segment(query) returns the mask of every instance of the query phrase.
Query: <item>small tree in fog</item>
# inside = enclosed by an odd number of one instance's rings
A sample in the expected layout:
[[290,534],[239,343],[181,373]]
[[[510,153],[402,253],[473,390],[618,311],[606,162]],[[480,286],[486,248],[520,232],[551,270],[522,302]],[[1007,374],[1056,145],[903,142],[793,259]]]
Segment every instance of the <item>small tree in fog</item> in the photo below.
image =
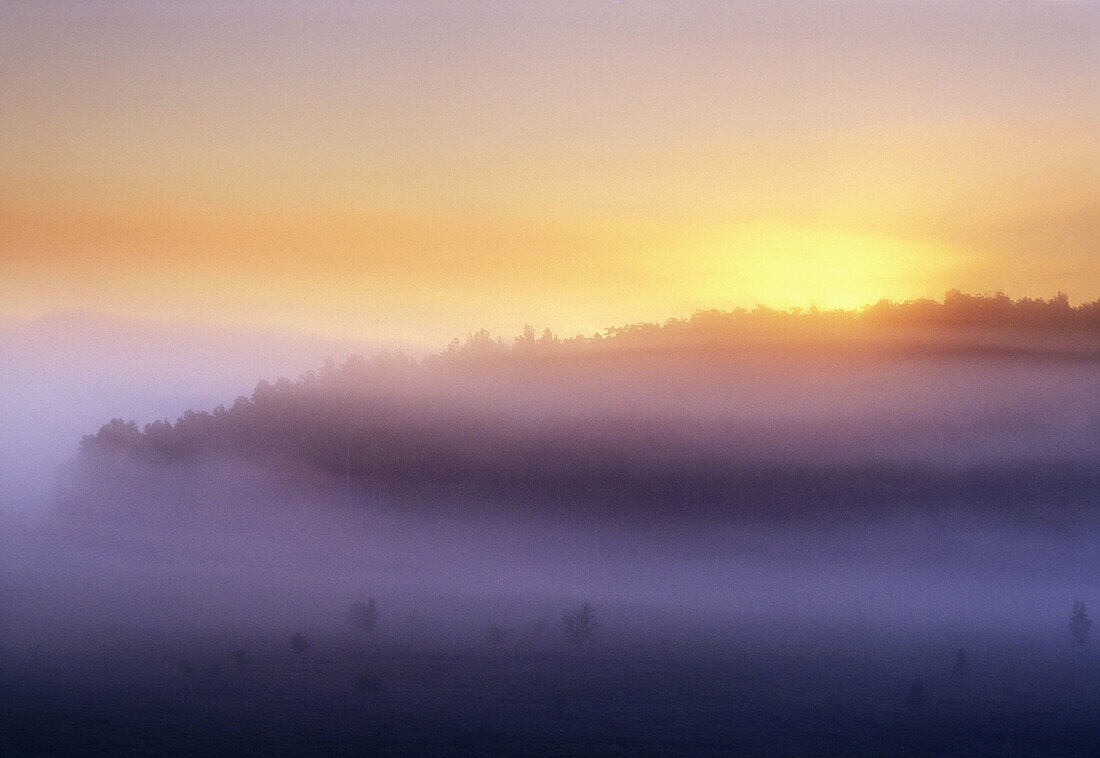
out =
[[235,652],[233,657],[239,673],[240,689],[240,693],[242,697],[246,695],[245,678],[245,669],[250,662],[250,660],[244,648],[238,648]]
[[495,625],[490,625],[485,631],[484,635],[486,643],[491,647],[497,649],[502,648],[506,641],[507,637],[507,633],[502,627]]
[[1070,629],[1075,648],[1075,661],[1080,649],[1086,644],[1088,635],[1092,622],[1086,611],[1085,605],[1082,601],[1078,600],[1074,602],[1073,612],[1070,621]]
[[581,606],[571,613],[564,614],[562,618],[563,630],[569,641],[580,646],[584,645],[598,627],[594,610],[589,603],[585,602]]
[[952,676],[959,678],[965,678],[969,672],[969,668],[966,653],[964,648],[960,648],[956,654],[956,660],[951,672]]
[[184,676],[188,689],[192,694],[196,689],[195,675],[196,677],[196,665],[192,659],[188,658],[184,658],[178,662],[177,667],[180,673]]
[[310,639],[300,632],[294,634],[290,639],[290,646],[295,653],[299,655],[303,654],[311,645]]
[[366,603],[360,602],[356,602],[351,605],[349,610],[348,617],[349,622],[355,627],[366,634],[370,634],[375,626],[378,618],[378,611],[375,598],[371,597]]

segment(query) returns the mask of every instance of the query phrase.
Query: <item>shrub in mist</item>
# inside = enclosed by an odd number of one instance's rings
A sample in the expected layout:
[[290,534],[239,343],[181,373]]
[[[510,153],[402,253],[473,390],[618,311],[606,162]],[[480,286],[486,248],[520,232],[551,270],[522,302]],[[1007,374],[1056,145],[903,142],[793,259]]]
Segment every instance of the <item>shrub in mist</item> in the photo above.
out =
[[969,666],[966,653],[964,647],[957,650],[955,663],[951,670],[951,675],[956,678],[965,678],[969,672]]
[[491,625],[485,630],[484,635],[485,641],[491,648],[498,649],[502,647],[506,642],[507,634],[505,630],[499,626]]
[[378,610],[375,598],[371,597],[367,602],[355,602],[350,606],[348,614],[348,620],[355,628],[368,635],[372,632],[377,622],[378,616]]
[[595,611],[589,603],[585,602],[572,612],[563,615],[562,620],[564,634],[571,643],[580,646],[584,646],[598,627],[595,617]]
[[291,648],[296,654],[301,655],[312,646],[308,637],[299,632],[292,635],[290,639],[290,644]]
[[1088,634],[1092,624],[1092,620],[1088,615],[1084,603],[1079,600],[1074,602],[1073,610],[1070,621],[1070,630],[1074,645],[1075,651],[1075,661],[1080,650],[1087,642]]

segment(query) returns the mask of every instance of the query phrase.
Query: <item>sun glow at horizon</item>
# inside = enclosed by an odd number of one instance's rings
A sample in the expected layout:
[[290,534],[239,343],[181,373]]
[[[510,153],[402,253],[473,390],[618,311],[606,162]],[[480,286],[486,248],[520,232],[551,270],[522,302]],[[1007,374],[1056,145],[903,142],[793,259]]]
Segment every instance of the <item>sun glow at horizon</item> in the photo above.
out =
[[800,228],[779,224],[754,224],[716,235],[717,239],[704,244],[698,256],[698,266],[709,273],[698,296],[702,300],[731,303],[743,307],[757,304],[772,308],[807,307],[857,309],[884,299],[896,301],[942,295],[933,284],[952,257],[950,251],[934,243],[838,230]]
[[626,324],[689,316],[697,310],[766,307],[858,308],[882,299],[940,298],[948,289],[1089,301],[1100,295],[1100,155],[1095,138],[1099,16],[1088,3],[720,3],[447,4],[355,3],[302,8],[295,5],[41,2],[0,4],[0,213],[0,320],[72,311],[437,345],[482,328],[511,337],[527,322],[569,336]]

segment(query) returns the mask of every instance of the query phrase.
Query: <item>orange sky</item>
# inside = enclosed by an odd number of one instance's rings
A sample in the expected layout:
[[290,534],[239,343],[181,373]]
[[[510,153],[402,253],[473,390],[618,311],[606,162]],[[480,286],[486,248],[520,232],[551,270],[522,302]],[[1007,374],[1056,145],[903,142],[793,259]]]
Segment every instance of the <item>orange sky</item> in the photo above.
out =
[[325,4],[145,3],[0,2],[0,319],[75,309],[434,344],[481,327],[512,335],[527,321],[568,334],[620,323],[751,304],[851,306],[885,297],[940,296],[948,288],[1048,297],[1063,289],[1075,301],[1100,297],[1100,105],[1100,4],[1089,2],[899,0],[775,1],[766,4],[643,2]]

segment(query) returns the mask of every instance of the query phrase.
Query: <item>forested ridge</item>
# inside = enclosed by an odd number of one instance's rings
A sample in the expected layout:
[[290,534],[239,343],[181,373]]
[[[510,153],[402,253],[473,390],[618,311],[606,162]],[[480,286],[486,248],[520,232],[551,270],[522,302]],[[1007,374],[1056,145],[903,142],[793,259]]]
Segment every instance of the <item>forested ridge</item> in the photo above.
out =
[[[1031,510],[1052,499],[1089,510],[1100,497],[1100,478],[1094,466],[1100,446],[1100,411],[1069,450],[1043,419],[1010,404],[977,419],[990,427],[973,433],[1018,440],[1025,453],[1010,456],[940,454],[940,449],[965,449],[975,421],[931,404],[931,420],[859,416],[841,407],[817,418],[818,406],[846,403],[857,408],[861,398],[835,399],[898,363],[949,361],[980,364],[1052,362],[1100,366],[1100,301],[1073,307],[1064,296],[1047,301],[948,293],[944,301],[883,302],[858,311],[708,311],[662,324],[635,324],[568,339],[529,328],[509,344],[483,331],[419,361],[397,352],[332,361],[293,380],[260,381],[251,395],[212,411],[190,410],[174,422],[159,420],[142,426],[117,418],[81,441],[79,464],[92,469],[120,456],[149,466],[186,465],[214,457],[250,462],[283,473],[317,474],[346,484],[350,492],[408,493],[482,500],[496,498],[543,502],[599,502],[616,509],[770,513],[840,512],[910,503]],[[769,412],[784,414],[783,399],[806,397],[807,418],[770,419]],[[821,391],[832,374],[859,371],[861,384]],[[1048,438],[1062,447],[1043,447]]]

